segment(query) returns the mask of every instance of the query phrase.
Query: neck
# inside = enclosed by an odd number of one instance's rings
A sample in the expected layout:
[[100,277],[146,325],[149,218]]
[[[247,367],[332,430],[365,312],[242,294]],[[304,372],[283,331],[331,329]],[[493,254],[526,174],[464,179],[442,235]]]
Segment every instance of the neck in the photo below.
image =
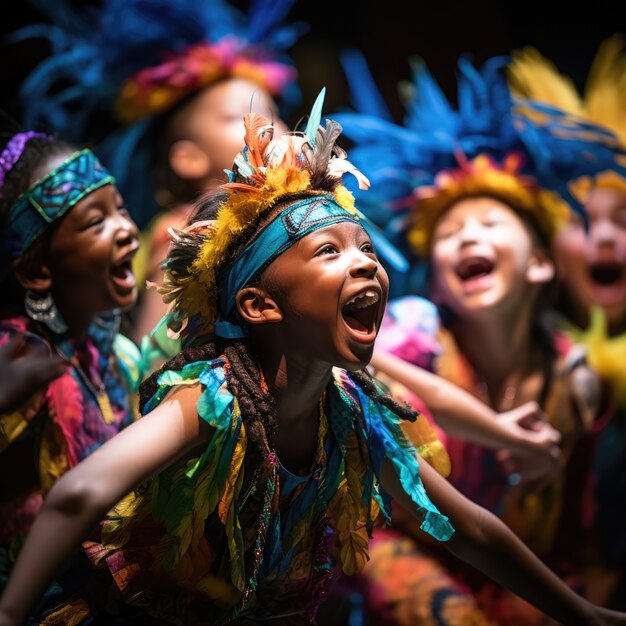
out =
[[452,330],[459,347],[474,369],[477,375],[487,386],[492,404],[496,404],[504,395],[508,386],[518,386],[524,377],[529,374],[537,353],[537,348],[532,341],[532,306],[526,306],[504,313],[495,311],[490,314],[464,318],[453,326]]
[[270,392],[275,401],[277,411],[278,425],[292,424],[305,420],[309,420],[312,414],[317,415],[319,401],[322,396],[331,376],[331,366],[327,364],[313,364],[301,355],[292,355],[284,352],[280,354],[271,355],[269,351],[261,351],[261,367]]

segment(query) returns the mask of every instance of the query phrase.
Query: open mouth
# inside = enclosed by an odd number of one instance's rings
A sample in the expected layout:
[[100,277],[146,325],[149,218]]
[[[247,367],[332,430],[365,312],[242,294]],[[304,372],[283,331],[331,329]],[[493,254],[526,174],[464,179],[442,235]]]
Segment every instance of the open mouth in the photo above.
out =
[[624,275],[624,269],[623,265],[616,263],[600,263],[590,266],[590,277],[596,284],[609,286],[621,281]]
[[456,272],[461,281],[467,282],[487,276],[494,270],[494,263],[488,259],[483,257],[468,257],[468,258],[461,260],[455,269]]
[[111,270],[111,277],[114,284],[121,290],[125,292],[132,291],[136,286],[136,280],[131,267],[131,259],[127,259],[113,266]]
[[347,326],[357,335],[361,335],[365,338],[375,334],[379,311],[380,295],[375,291],[370,289],[359,294],[346,303],[342,308],[342,316]]

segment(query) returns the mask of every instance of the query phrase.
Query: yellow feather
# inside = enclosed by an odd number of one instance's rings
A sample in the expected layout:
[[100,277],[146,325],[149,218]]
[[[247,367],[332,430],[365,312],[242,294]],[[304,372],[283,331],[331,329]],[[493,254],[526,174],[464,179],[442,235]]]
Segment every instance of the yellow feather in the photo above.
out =
[[542,56],[535,48],[527,47],[522,50],[512,51],[513,62],[508,66],[509,84],[513,93],[528,98],[540,101],[579,116],[583,114],[583,108],[581,99],[573,82],[570,78],[559,73],[555,65],[550,61]]

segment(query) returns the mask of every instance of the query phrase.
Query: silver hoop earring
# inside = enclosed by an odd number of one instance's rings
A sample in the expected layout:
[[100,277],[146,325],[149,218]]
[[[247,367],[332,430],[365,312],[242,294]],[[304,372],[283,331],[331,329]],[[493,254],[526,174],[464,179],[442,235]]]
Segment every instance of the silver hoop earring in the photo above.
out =
[[60,334],[67,332],[67,326],[53,300],[52,295],[49,291],[45,295],[40,296],[31,290],[27,290],[24,297],[24,306],[28,317],[47,326],[53,333]]

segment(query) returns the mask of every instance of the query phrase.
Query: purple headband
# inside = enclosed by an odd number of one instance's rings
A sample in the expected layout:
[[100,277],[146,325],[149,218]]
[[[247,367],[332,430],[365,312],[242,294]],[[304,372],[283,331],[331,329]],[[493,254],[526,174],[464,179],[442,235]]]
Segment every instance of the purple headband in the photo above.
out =
[[0,186],[4,185],[4,180],[7,173],[13,168],[23,152],[26,142],[33,138],[51,138],[47,134],[34,131],[28,131],[15,134],[7,144],[0,155]]

